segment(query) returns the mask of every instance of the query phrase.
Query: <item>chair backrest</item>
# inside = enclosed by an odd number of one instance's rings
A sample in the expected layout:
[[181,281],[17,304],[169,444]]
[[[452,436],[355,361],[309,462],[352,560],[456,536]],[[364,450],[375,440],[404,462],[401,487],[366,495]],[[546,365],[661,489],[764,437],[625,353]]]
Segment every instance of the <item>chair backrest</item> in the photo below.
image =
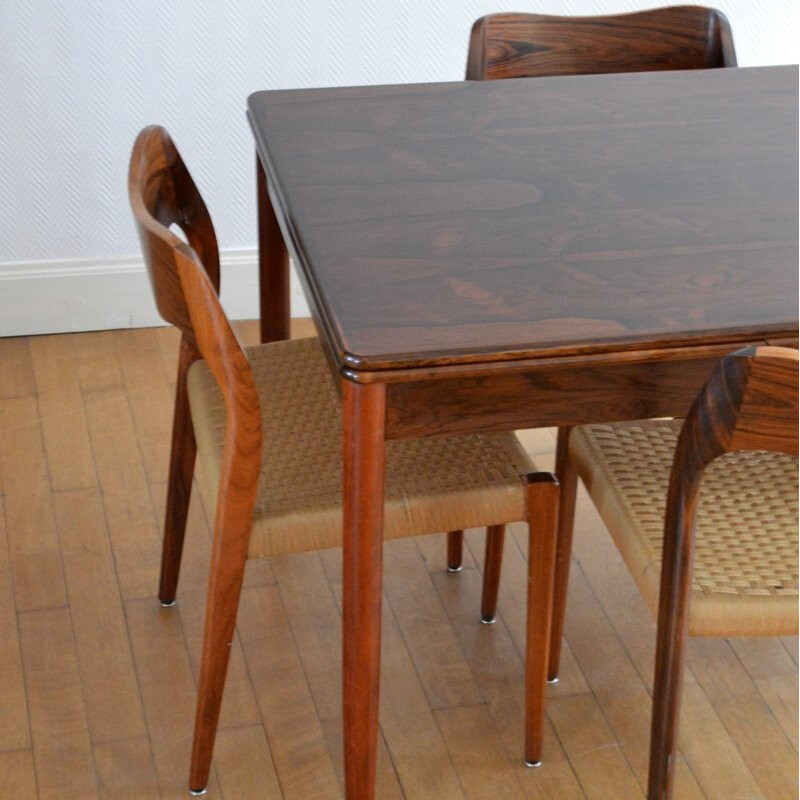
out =
[[[169,135],[163,128],[153,126],[144,129],[137,138],[132,152],[129,174],[129,197],[159,312],[163,318],[180,329],[184,339],[207,363],[223,395],[227,412],[225,441],[222,459],[220,492],[229,496],[217,508],[234,506],[249,521],[252,511],[260,468],[262,439],[260,405],[250,365],[219,301],[219,257],[214,229],[206,207]],[[187,243],[168,228],[177,225],[186,237]]]
[[[215,232],[206,206],[167,131],[157,126],[150,126],[141,131],[135,142],[129,166],[129,197],[157,307],[163,319],[177,327],[194,341],[194,335],[177,268],[178,254],[198,260],[218,293],[219,287],[219,257]],[[169,229],[174,224],[183,232],[190,247]]]
[[493,14],[475,21],[471,32],[466,79],[471,80],[489,80],[507,78],[713,68],[737,66],[730,26],[725,16],[716,10],[693,6],[676,6],[633,13],[605,16],[575,17],[512,13]]

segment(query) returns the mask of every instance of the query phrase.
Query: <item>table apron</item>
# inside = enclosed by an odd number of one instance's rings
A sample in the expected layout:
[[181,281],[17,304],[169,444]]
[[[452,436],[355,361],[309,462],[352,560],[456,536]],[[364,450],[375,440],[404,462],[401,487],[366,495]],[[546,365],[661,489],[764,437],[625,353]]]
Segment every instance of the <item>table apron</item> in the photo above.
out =
[[440,380],[431,379],[430,374],[423,380],[387,384],[385,433],[387,440],[471,432],[559,426],[685,415],[698,391],[708,378],[713,367],[722,356],[741,347],[766,343],[760,340],[713,347],[679,349],[663,359],[593,360],[582,363],[573,361],[545,362],[508,371],[496,370],[488,374],[443,376]]

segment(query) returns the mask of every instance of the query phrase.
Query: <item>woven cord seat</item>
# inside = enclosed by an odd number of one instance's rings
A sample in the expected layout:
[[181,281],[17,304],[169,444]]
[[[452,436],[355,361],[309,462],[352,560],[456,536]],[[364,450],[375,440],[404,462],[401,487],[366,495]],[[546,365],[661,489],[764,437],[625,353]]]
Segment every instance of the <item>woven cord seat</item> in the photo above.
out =
[[[702,636],[763,636],[796,634],[798,626],[798,459],[776,452],[744,451],[724,455],[708,466],[702,480],[698,511],[688,634]],[[652,613],[657,614],[665,508],[670,470],[681,423],[676,420],[651,420],[609,425],[587,425],[572,430],[568,453]]]
[[[342,530],[341,483],[342,461],[341,414],[337,392],[317,338],[307,338],[260,345],[245,349],[258,390],[262,416],[263,456],[248,558],[341,546]],[[387,446],[384,529],[386,538],[423,534],[525,520],[525,508],[520,476],[535,469],[514,434],[502,433],[389,442]],[[225,424],[225,409],[222,395],[205,361],[197,361],[188,372],[188,387],[193,424],[198,447],[201,489],[210,507],[215,508]]]

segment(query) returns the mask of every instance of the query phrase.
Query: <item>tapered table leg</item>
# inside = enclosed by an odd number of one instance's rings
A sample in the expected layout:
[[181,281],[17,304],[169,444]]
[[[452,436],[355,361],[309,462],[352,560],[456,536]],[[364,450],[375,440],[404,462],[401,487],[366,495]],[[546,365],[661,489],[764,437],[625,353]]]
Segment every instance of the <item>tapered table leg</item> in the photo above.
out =
[[548,674],[548,681],[555,681],[558,677],[562,636],[564,627],[575,511],[577,488],[577,474],[568,457],[569,427],[563,427],[558,430],[555,471],[560,487],[559,494],[558,529],[553,598],[552,620]]
[[555,477],[549,473],[534,473],[526,477],[526,511],[529,529],[527,625],[526,639],[525,716],[525,740],[524,761],[529,766],[541,765],[545,711],[544,705],[552,615],[553,583],[555,559],[559,486]]
[[345,793],[347,800],[372,800],[374,796],[378,721],[380,650],[384,475],[385,386],[378,384],[361,385],[342,379],[343,458],[343,706]]
[[258,224],[259,258],[260,333],[262,342],[280,341],[290,338],[290,289],[288,252],[268,193],[266,176],[258,156],[256,157],[257,202]]

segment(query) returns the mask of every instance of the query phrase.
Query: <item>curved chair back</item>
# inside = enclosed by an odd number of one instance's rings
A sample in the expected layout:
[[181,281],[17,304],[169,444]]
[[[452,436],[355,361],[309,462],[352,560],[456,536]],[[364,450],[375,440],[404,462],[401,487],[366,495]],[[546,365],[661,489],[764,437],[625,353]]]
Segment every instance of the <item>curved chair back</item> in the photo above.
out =
[[736,66],[736,58],[729,22],[719,11],[695,6],[676,6],[633,13],[607,16],[569,17],[513,13],[492,14],[476,21],[471,31],[466,80],[487,80],[507,78],[671,70],[685,70]]
[[681,693],[683,655],[688,625],[696,511],[702,474],[712,461],[725,453],[742,450],[766,450],[798,456],[798,350],[764,346],[742,349],[723,358],[694,402],[681,430],[674,457],[667,499],[659,603],[648,798],[669,798],[672,790],[678,707]]
[[[158,309],[163,318],[177,327],[207,363],[223,395],[227,411],[226,434],[219,493],[242,495],[238,501],[218,502],[218,509],[237,506],[249,529],[261,460],[261,423],[260,406],[250,365],[219,302],[219,259],[216,238],[208,211],[172,140],[163,128],[154,126],[143,129],[135,142],[129,170],[129,195]],[[168,228],[176,224],[185,234],[187,243]]]
[[[167,131],[161,127],[151,126],[141,131],[134,145],[129,168],[129,196],[158,310],[164,320],[174,325],[193,340],[194,336],[177,268],[178,255],[198,260],[217,293],[220,281],[218,247],[212,222],[204,202]],[[174,225],[186,236],[186,243],[169,228]]]

